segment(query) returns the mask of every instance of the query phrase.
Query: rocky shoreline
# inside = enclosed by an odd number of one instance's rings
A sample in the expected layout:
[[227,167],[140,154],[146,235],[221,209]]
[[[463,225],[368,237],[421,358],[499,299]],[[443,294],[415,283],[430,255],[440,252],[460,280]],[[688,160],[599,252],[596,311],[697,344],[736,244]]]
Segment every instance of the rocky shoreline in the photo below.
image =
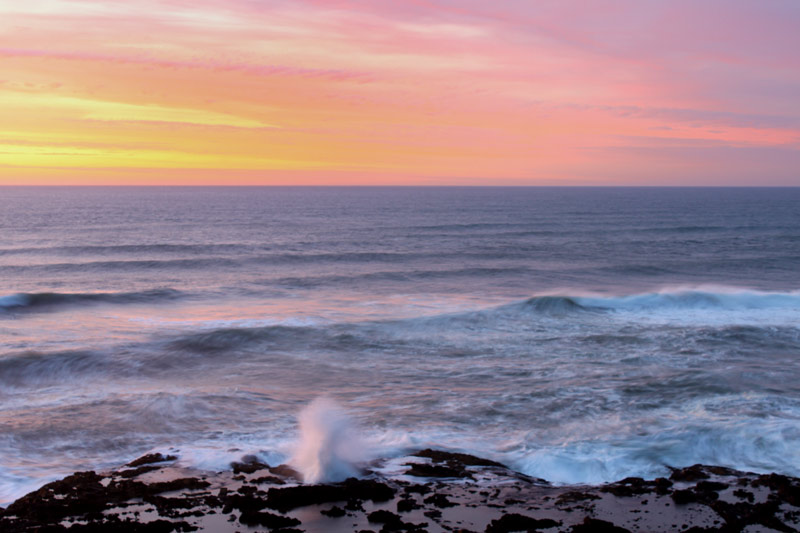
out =
[[[495,462],[468,455],[427,449],[407,457],[378,462],[359,479],[351,478],[341,483],[301,484],[299,474],[288,465],[270,466],[248,456],[224,472],[200,472],[179,467],[174,456],[149,454],[108,473],[80,472],[46,485],[0,510],[0,532],[184,532],[195,531],[228,532],[273,531],[290,532],[400,531],[573,532],[677,531],[696,532],[790,532],[800,530],[800,479],[774,474],[754,474],[716,466],[697,465],[672,470],[670,477],[651,480],[631,478],[599,486],[552,486],[547,481],[526,476]],[[387,465],[399,470],[399,475],[385,475]]]

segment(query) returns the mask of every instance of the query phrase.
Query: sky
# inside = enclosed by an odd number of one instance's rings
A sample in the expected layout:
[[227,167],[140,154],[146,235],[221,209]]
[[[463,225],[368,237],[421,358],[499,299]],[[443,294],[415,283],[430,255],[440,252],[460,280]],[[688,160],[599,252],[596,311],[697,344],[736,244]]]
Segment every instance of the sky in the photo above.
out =
[[0,185],[800,185],[800,0],[497,0],[9,0],[0,0]]

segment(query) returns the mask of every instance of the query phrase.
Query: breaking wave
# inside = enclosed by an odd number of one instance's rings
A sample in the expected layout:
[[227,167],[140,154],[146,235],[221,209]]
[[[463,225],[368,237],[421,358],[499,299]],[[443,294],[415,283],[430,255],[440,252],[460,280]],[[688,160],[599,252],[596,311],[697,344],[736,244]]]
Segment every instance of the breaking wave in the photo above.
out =
[[619,296],[563,295],[542,295],[531,297],[526,300],[479,311],[441,316],[451,319],[455,317],[487,319],[493,317],[523,316],[532,314],[557,318],[580,314],[619,312],[633,312],[650,313],[660,311],[685,310],[733,312],[759,310],[800,311],[800,291],[780,292],[768,292],[738,289],[705,290],[699,289],[679,289]]
[[613,297],[576,297],[575,301],[583,307],[617,310],[697,309],[749,310],[756,309],[800,309],[800,291],[780,292],[771,292],[734,289],[712,290],[692,289],[680,289]]

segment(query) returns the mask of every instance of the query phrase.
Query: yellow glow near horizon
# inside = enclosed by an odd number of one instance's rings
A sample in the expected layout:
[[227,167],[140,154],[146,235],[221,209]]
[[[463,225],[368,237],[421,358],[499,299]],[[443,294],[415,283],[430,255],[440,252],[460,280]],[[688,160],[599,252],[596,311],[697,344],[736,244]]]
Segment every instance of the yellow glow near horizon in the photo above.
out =
[[[723,15],[686,2],[657,6],[625,0],[619,10],[558,5],[487,5],[467,0],[457,6],[441,0],[422,5],[378,2],[342,6],[325,0],[253,3],[236,0],[202,0],[187,7],[159,0],[122,2],[33,0],[0,6],[0,184],[123,183],[200,184],[204,183],[475,184],[800,184],[800,118],[795,89],[800,90],[800,73],[794,66],[800,8],[773,10],[734,0]],[[769,32],[745,32],[756,17]]]

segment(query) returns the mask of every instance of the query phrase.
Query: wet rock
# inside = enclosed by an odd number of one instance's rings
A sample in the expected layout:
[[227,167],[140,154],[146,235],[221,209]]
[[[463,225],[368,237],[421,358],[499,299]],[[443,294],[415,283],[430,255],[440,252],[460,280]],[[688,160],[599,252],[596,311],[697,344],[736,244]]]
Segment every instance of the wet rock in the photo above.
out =
[[282,485],[286,484],[284,480],[275,476],[263,476],[255,479],[251,480],[252,483],[257,484],[265,484]]
[[697,491],[708,492],[716,492],[727,489],[728,485],[724,483],[712,481],[701,481],[696,484],[695,488]]
[[601,498],[595,494],[589,492],[579,491],[569,491],[563,493],[558,497],[556,501],[559,505],[576,503],[584,501],[597,500]]
[[743,475],[744,473],[740,471],[726,467],[709,465],[704,465],[703,467],[708,473],[719,476],[731,476],[738,477]]
[[486,526],[486,533],[503,533],[520,531],[533,532],[543,529],[553,528],[561,525],[561,523],[550,519],[536,519],[520,514],[512,513],[503,515],[500,519],[494,520]]
[[423,507],[417,503],[415,499],[407,497],[402,499],[398,500],[397,505],[397,512],[409,512],[413,510]]
[[751,504],[747,502],[729,503],[720,500],[712,503],[711,507],[715,511],[725,520],[726,526],[730,531],[740,531],[750,525],[762,525],[777,531],[786,532],[795,532],[795,529],[786,525],[776,516],[780,509],[780,505],[777,500],[772,499],[764,503],[758,504]]
[[380,532],[401,531],[423,531],[424,524],[416,524],[403,522],[401,516],[386,510],[379,510],[371,513],[366,517],[370,523],[384,524]]
[[684,481],[691,482],[710,478],[708,473],[705,472],[703,465],[695,464],[696,465],[680,469],[673,469],[669,479],[673,481]]
[[673,485],[673,482],[663,477],[658,477],[653,482],[653,486],[656,493],[660,495],[664,495],[668,494],[670,489]]
[[125,466],[130,467],[136,467],[148,464],[158,463],[170,461],[174,461],[178,458],[173,455],[169,455],[165,456],[160,453],[154,453],[152,454],[147,454],[125,465]]
[[694,503],[700,501],[697,495],[692,489],[683,489],[681,490],[675,490],[671,495],[672,500],[679,505],[685,505],[690,503]]
[[261,462],[253,456],[246,456],[242,462],[232,462],[231,464],[234,474],[250,474],[260,470],[269,469],[269,465]]
[[283,516],[263,511],[255,511],[249,510],[242,513],[238,522],[248,526],[263,526],[272,529],[286,528],[302,524],[295,518]]
[[400,516],[396,514],[386,510],[379,510],[371,513],[366,517],[370,523],[388,524],[395,523],[399,523],[403,521]]
[[773,493],[771,497],[799,508],[800,506],[800,480],[775,473],[758,476],[752,483],[752,487],[768,487]]
[[259,490],[255,487],[251,486],[241,486],[237,491],[238,493],[246,495],[251,495],[257,492]]
[[314,485],[309,485],[281,488],[273,488],[268,491],[266,506],[270,508],[285,512],[295,508],[309,505],[352,500],[368,500],[376,502],[387,501],[394,497],[395,490],[387,485],[373,480],[362,480],[350,478],[340,484]]
[[425,449],[412,455],[419,457],[428,458],[435,463],[444,463],[456,462],[466,466],[488,466],[506,468],[503,464],[497,462],[467,454],[441,451],[442,450]]
[[413,463],[408,463],[406,466],[412,467],[404,473],[411,476],[420,477],[451,478],[459,478],[472,477],[471,473],[467,471],[464,467],[458,464],[453,464],[441,465],[437,464]]
[[613,523],[597,519],[586,517],[583,522],[583,523],[572,526],[571,533],[631,533],[629,529],[617,526]]
[[147,485],[145,491],[154,494],[164,492],[168,492],[180,490],[201,490],[209,487],[211,485],[206,481],[195,478],[182,478],[164,482],[154,483]]
[[429,485],[413,484],[414,485],[409,485],[404,488],[404,492],[407,494],[415,493],[424,495],[428,493],[432,490]]
[[471,466],[477,466],[505,468],[505,466],[499,463],[467,454],[448,452],[430,449],[425,449],[414,454],[414,456],[431,459],[431,463],[409,463],[406,465],[411,467],[405,474],[420,477],[459,478],[472,477],[472,474],[465,468]]
[[445,495],[441,494],[434,494],[424,500],[424,503],[432,505],[441,508],[453,507],[457,505],[457,504],[449,500]]
[[[114,516],[109,519],[101,523],[95,522],[91,522],[87,524],[74,524],[68,529],[62,529],[71,533],[102,533],[112,531],[116,533],[156,533],[187,532],[196,531],[200,528],[195,527],[184,521],[174,522],[161,519],[145,523],[139,523],[131,521],[121,521],[118,517]],[[49,531],[59,531],[50,529]]]
[[270,473],[280,476],[284,478],[287,478],[302,482],[303,478],[301,474],[297,470],[286,464],[282,464],[275,467],[270,467],[269,469]]
[[113,475],[128,479],[153,471],[161,469],[157,466],[147,465],[149,466],[142,466],[134,469],[118,471],[113,473]]
[[320,511],[321,514],[326,516],[333,517],[341,517],[346,514],[345,510],[338,506],[334,506],[329,509]]
[[364,508],[361,501],[356,499],[349,499],[345,506],[345,510],[356,512],[357,511],[364,512]]
[[103,478],[94,471],[76,473],[63,479],[47,484],[38,490],[28,494],[9,505],[6,510],[6,514],[42,523],[56,523],[68,516],[78,516],[90,513],[101,513],[106,507],[104,495],[106,490],[100,482]]
[[648,494],[654,492],[655,488],[655,482],[651,481],[646,481],[642,478],[638,477],[629,477],[619,481],[603,486],[600,490],[614,495],[620,497],[630,497],[643,494]]

